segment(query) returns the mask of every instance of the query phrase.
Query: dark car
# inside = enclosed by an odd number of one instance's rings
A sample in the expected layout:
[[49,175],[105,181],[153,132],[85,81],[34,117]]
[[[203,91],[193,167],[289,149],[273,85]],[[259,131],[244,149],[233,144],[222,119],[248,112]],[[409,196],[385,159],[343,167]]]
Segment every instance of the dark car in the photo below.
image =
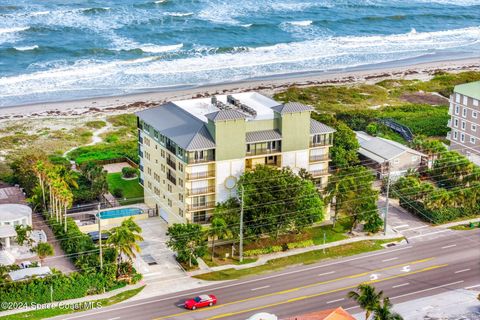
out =
[[217,298],[213,295],[201,295],[192,299],[186,300],[184,304],[185,309],[196,310],[194,309],[210,306],[212,306],[217,303]]

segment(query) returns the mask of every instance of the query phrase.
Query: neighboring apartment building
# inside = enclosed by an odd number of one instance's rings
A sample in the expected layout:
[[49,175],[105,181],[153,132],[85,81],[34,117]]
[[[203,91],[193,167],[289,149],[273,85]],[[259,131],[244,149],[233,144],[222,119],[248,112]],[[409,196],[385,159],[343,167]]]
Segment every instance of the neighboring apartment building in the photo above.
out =
[[170,102],[154,108],[138,112],[139,144],[141,179],[144,189],[146,204],[157,209],[158,214],[169,223],[181,222],[208,223],[216,204],[236,195],[236,184],[240,175],[246,170],[253,170],[258,164],[280,167],[291,167],[296,173],[303,167],[313,175],[319,188],[324,187],[328,180],[329,147],[332,143],[334,129],[310,118],[312,107],[297,103],[282,104],[255,92],[237,94]]
[[428,165],[428,156],[424,154],[399,143],[394,141],[378,137],[374,137],[362,131],[355,131],[360,146],[359,151],[360,159],[368,166],[375,170],[379,178],[383,178],[389,173],[393,176],[397,176],[402,175],[410,169],[415,170]]
[[469,157],[480,159],[480,81],[464,84],[455,86],[454,92],[450,97],[450,102],[449,115],[451,115],[448,125],[451,129],[446,138],[450,141],[450,149],[456,151]]

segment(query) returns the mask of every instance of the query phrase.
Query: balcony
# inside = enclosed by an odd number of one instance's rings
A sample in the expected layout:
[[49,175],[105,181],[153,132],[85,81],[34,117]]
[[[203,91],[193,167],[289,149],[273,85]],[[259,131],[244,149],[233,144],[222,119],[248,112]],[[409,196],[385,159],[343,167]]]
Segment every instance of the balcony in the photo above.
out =
[[309,172],[314,178],[317,177],[318,177],[322,176],[327,175],[329,174],[329,170],[327,169],[322,169],[320,170],[314,170]]
[[195,188],[191,189],[187,189],[187,196],[190,196],[203,195],[211,193],[215,193],[215,189],[214,185],[209,187]]
[[264,148],[266,149],[261,148],[263,149],[254,149],[246,152],[246,156],[264,155],[267,154],[281,153],[281,148],[270,149]]
[[176,182],[176,177],[169,173],[167,173],[167,179],[175,185],[176,185],[177,181]]
[[215,171],[211,170],[211,171],[200,172],[194,173],[188,173],[187,175],[187,179],[190,180],[195,180],[206,179],[215,177]]
[[169,166],[175,170],[176,170],[176,164],[175,160],[171,160],[173,159],[167,157],[166,161]]
[[191,212],[194,211],[203,210],[214,209],[216,204],[215,201],[210,201],[208,202],[201,203],[195,204],[188,204],[187,206],[187,210]]
[[309,161],[311,162],[315,162],[328,161],[329,159],[329,155],[327,154],[324,154],[320,155],[312,155],[309,157]]
[[214,161],[214,159],[213,154],[212,156],[200,158],[189,158],[188,161],[189,164],[193,164],[209,162]]

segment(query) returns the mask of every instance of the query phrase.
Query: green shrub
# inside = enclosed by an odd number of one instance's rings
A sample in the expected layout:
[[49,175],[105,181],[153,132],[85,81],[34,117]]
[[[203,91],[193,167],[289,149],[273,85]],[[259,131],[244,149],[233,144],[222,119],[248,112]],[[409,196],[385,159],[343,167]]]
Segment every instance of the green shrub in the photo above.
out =
[[248,256],[246,257],[252,256],[256,256],[266,254],[283,251],[283,250],[282,246],[271,246],[263,248],[248,250],[244,252],[244,256]]
[[113,196],[115,196],[117,198],[123,198],[124,194],[123,196],[123,190],[120,188],[115,188],[115,190],[114,188],[112,192]]
[[314,244],[313,240],[310,239],[310,240],[301,241],[301,242],[288,243],[287,245],[288,249],[303,248],[311,246],[315,245]]
[[98,129],[102,128],[106,126],[106,122],[105,121],[97,120],[95,121],[90,121],[85,123],[86,126],[93,129]]
[[136,176],[137,174],[137,170],[135,168],[129,167],[123,167],[122,170],[122,176],[125,178],[132,178]]

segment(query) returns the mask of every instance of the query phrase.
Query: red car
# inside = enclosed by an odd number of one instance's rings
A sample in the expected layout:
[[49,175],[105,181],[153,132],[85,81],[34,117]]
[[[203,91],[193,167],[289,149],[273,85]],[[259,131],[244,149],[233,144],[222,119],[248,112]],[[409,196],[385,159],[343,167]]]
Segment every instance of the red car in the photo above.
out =
[[186,300],[183,306],[187,309],[195,310],[195,309],[204,307],[208,306],[212,306],[217,303],[217,298],[213,295],[201,295],[192,299]]

